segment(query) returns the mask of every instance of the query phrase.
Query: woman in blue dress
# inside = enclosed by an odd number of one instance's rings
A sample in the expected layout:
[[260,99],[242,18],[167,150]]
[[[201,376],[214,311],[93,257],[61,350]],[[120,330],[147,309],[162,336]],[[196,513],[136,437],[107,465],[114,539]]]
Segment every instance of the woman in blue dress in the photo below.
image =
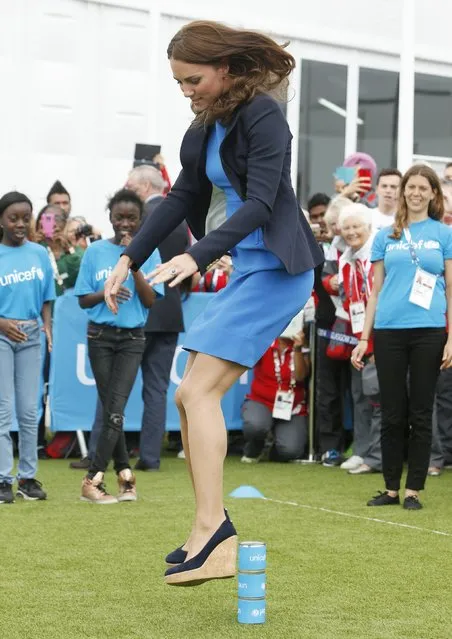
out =
[[[234,271],[226,288],[216,294],[188,332],[183,347],[190,352],[185,373],[176,395],[185,455],[195,494],[196,514],[188,541],[165,559],[173,566],[164,573],[167,584],[193,585],[211,579],[234,576],[238,534],[223,507],[223,464],[226,453],[226,434],[221,405],[221,398],[246,370],[252,367],[305,304],[313,287],[313,268],[322,262],[323,256],[298,205],[290,180],[291,134],[279,105],[268,93],[287,87],[287,79],[295,65],[294,58],[272,39],[254,32],[233,29],[214,22],[201,21],[187,24],[170,41],[168,52],[172,72],[185,97],[190,99],[195,118],[183,140],[180,154],[183,169],[167,198],[146,221],[140,232],[125,251],[105,286],[105,299],[112,311],[117,312],[117,293],[130,268],[137,269],[155,248],[185,218],[197,242],[185,253],[158,267],[154,273],[154,283],[171,281],[170,286],[175,286],[198,271],[204,273],[210,264],[229,251],[232,256]],[[208,213],[213,194],[217,203],[218,191],[225,200],[224,214],[219,216],[217,206]]]

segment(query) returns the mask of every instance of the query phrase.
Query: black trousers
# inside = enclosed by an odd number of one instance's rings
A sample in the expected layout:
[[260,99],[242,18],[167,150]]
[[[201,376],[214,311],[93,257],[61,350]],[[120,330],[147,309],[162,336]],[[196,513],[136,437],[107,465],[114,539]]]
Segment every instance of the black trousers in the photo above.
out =
[[140,439],[140,460],[148,467],[156,469],[160,467],[161,448],[165,433],[167,393],[170,381],[170,375],[178,338],[178,333],[170,332],[157,332],[153,333],[146,333],[146,345],[141,364],[143,383],[142,396],[144,405],[143,409],[142,424]]
[[316,378],[316,393],[315,416],[319,450],[322,454],[333,449],[341,451],[343,447],[344,433],[343,421],[344,409],[344,399],[347,388],[350,388],[350,360],[335,360],[329,357],[326,352],[329,342],[326,338],[318,337],[317,341]]
[[428,470],[432,436],[432,416],[436,385],[446,339],[445,328],[419,328],[417,329],[379,329],[374,331],[374,350],[380,389],[382,417],[381,445],[382,449],[382,468],[387,490],[399,491],[404,459],[404,434],[407,423],[410,427],[410,434],[408,454],[408,473],[405,488],[418,491],[423,489]]
[[145,346],[145,338],[143,328],[124,329],[90,322],[88,326],[88,353],[99,396],[103,407],[103,425],[98,439],[94,458],[91,462],[88,475],[92,477],[98,472],[105,472],[111,458],[114,462],[114,468],[117,473],[130,467],[123,427],[124,423],[124,411],[140,365]]

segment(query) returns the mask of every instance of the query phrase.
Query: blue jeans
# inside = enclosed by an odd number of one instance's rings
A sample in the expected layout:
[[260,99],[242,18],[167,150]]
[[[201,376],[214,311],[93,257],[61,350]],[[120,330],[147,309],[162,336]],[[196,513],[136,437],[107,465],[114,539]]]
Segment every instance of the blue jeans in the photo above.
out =
[[32,323],[23,323],[18,326],[28,337],[27,341],[20,343],[12,341],[0,332],[0,482],[12,483],[14,479],[12,472],[14,463],[12,441],[10,435],[13,419],[14,403],[19,427],[19,461],[17,479],[27,479],[34,478],[37,470],[37,440],[38,426],[37,422],[38,402],[38,397],[41,369],[41,346],[39,325],[37,321]]

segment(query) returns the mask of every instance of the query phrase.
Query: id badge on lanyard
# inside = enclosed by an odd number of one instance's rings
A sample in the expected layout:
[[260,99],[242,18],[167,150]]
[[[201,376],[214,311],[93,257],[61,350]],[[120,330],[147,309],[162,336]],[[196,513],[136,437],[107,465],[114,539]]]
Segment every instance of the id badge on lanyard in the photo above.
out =
[[409,229],[404,229],[404,234],[409,246],[411,256],[413,263],[417,266],[409,298],[409,301],[414,304],[427,310],[430,309],[437,280],[437,276],[426,271],[420,267],[420,262],[413,245]]
[[436,276],[418,267],[417,267],[410,295],[409,300],[410,302],[419,306],[427,310],[429,310],[431,306],[433,295],[437,280]]
[[[349,305],[349,313],[351,324],[353,334],[361,334],[364,329],[366,309],[366,303],[361,299],[360,301],[354,302]],[[350,274],[350,291],[352,291],[352,287],[355,287],[358,298],[366,294],[367,288],[367,280],[369,269],[363,268],[362,274],[363,278],[362,291],[359,291],[358,286],[358,282],[356,272],[356,266],[354,266],[353,270]]]
[[349,312],[353,334],[360,334],[364,331],[365,317],[365,305],[363,301],[358,302],[349,304]]
[[283,391],[278,389],[276,396],[273,408],[272,414],[272,418],[281,420],[290,421],[292,417],[293,405],[294,407],[295,394],[293,390]]
[[292,413],[295,399],[295,394],[294,390],[296,382],[295,379],[295,375],[294,352],[292,351],[290,355],[291,389],[286,391],[281,390],[282,381],[281,372],[281,362],[279,353],[275,347],[273,350],[275,374],[278,384],[278,389],[275,398],[272,414],[272,418],[286,421],[290,421],[292,417]]

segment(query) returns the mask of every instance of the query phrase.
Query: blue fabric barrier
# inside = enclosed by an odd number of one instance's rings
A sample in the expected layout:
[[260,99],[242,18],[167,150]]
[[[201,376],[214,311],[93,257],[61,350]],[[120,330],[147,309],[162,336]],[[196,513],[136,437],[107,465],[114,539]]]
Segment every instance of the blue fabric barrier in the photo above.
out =
[[[79,306],[77,298],[72,295],[64,295],[56,300],[54,312],[53,347],[51,362],[49,392],[51,411],[51,430],[56,431],[72,431],[77,430],[90,431],[94,418],[97,392],[87,353],[86,337],[87,315]],[[188,353],[182,349],[185,334],[181,334],[173,362],[170,385],[167,398],[167,416],[166,431],[176,431],[180,429],[178,413],[174,401],[174,393],[181,380],[187,359]],[[245,373],[242,377],[226,395],[223,401],[223,408],[228,429],[240,429],[242,425],[241,414],[241,407],[251,379],[251,373]],[[125,430],[138,432],[141,428],[142,404],[141,394],[142,380],[139,372],[125,412]],[[194,293],[183,303],[184,321],[187,329],[212,298],[213,294],[201,293]],[[218,335],[218,339],[227,339],[227,336]]]

